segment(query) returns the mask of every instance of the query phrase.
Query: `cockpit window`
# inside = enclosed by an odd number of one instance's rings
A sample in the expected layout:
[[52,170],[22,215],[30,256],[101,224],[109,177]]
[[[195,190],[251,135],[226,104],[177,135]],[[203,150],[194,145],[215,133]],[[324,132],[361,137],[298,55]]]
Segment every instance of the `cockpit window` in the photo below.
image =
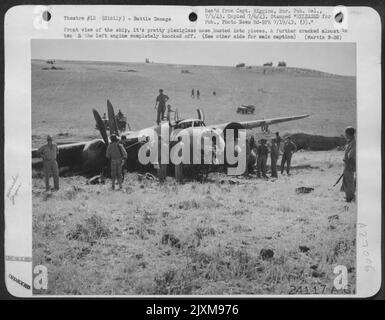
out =
[[180,122],[177,126],[178,129],[184,129],[192,127],[203,127],[205,126],[203,122],[198,120],[194,120],[196,121],[188,121],[181,123]]

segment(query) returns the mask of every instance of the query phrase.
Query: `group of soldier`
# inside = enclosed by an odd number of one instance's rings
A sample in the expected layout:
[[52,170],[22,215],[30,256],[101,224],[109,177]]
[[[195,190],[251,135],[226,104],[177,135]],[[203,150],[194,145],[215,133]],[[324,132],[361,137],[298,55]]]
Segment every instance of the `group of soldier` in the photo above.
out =
[[[267,172],[267,162],[270,155],[271,178],[277,178],[277,164],[280,154],[282,155],[280,164],[281,174],[284,174],[285,166],[287,175],[290,175],[291,162],[293,154],[297,151],[297,147],[289,136],[284,139],[282,139],[277,131],[274,137],[268,146],[266,139],[260,139],[257,144],[255,139],[252,135],[246,144],[247,164],[246,174],[254,173],[256,168],[256,174],[258,178],[268,179]],[[343,179],[341,190],[345,192],[347,202],[352,202],[355,198],[356,149],[355,136],[355,129],[351,127],[345,128],[345,135],[347,143],[345,150]],[[127,154],[123,144],[125,140],[119,140],[115,134],[110,137],[111,143],[107,146],[106,156],[110,162],[112,183],[112,189],[115,189],[115,180],[122,189],[123,171],[123,166],[127,158]],[[47,144],[39,148],[39,153],[43,160],[43,168],[45,176],[45,180],[46,190],[49,191],[49,176],[53,176],[55,190],[59,190],[59,173],[57,161],[58,149],[57,145],[52,140],[52,136],[47,136]],[[157,125],[165,118],[166,104],[169,99],[169,97],[163,93],[163,89],[159,89],[159,94],[156,99],[155,106],[157,110]],[[173,112],[170,105],[166,105],[168,109],[167,118],[170,119],[170,113]],[[194,88],[191,95],[194,96]],[[196,94],[199,96],[199,89]]]
[[251,136],[247,144],[247,173],[254,173],[256,167],[256,173],[258,178],[263,178],[268,179],[267,172],[267,162],[270,154],[271,178],[277,178],[277,164],[279,156],[282,150],[281,169],[281,174],[284,174],[285,164],[287,175],[290,175],[291,160],[293,155],[297,150],[297,147],[289,136],[284,139],[280,138],[279,132],[276,131],[275,138],[271,139],[270,145],[267,145],[267,139],[260,139],[258,145],[255,141],[254,136]]

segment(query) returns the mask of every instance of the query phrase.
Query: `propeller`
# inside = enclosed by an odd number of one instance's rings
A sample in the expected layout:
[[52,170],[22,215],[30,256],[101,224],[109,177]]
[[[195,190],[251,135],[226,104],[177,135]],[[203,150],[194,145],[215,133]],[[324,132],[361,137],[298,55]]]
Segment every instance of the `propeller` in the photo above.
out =
[[97,110],[95,109],[93,109],[93,113],[97,126],[98,130],[99,130],[104,142],[106,146],[109,144],[108,139],[107,132],[105,126],[105,125]]
[[107,103],[108,119],[109,123],[110,135],[114,134],[118,136],[119,136],[119,133],[115,116],[114,110],[112,105],[110,101],[108,100],[107,99]]
[[204,121],[204,114],[202,110],[203,109],[199,109],[198,107],[197,111],[198,115],[198,119]]

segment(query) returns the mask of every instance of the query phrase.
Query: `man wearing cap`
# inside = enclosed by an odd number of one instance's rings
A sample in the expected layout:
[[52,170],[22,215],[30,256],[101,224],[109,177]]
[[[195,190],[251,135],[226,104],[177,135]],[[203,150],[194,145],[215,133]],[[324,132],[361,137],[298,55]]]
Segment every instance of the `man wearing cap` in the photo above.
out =
[[262,173],[263,178],[267,179],[266,170],[266,166],[268,155],[268,148],[266,145],[266,139],[261,139],[260,142],[261,143],[257,148],[257,177],[260,178]]
[[164,117],[166,109],[166,103],[169,99],[169,97],[167,95],[163,94],[163,89],[159,89],[159,94],[156,99],[155,108],[156,110],[157,108],[157,124],[159,125],[161,120],[164,120]]
[[117,178],[120,189],[122,189],[122,168],[127,158],[127,154],[122,144],[119,143],[117,136],[114,134],[110,136],[111,143],[107,146],[106,157],[110,160],[111,166],[112,191],[115,189],[115,181]]
[[290,174],[290,168],[292,156],[297,150],[297,146],[291,141],[291,137],[289,135],[285,140],[284,144],[283,145],[283,151],[281,163],[281,174],[283,174],[285,165],[285,163],[287,164],[287,168],[286,171],[289,176]]
[[356,148],[355,129],[352,127],[347,127],[345,130],[345,136],[347,143],[345,148],[345,152],[343,160],[344,163],[343,180],[341,188],[341,191],[345,192],[347,202],[352,202],[355,198],[355,183],[356,161]]
[[41,147],[38,151],[43,160],[43,168],[45,176],[45,181],[46,191],[50,191],[49,180],[50,174],[52,174],[54,183],[54,190],[59,190],[59,175],[58,164],[56,160],[59,151],[56,143],[53,143],[52,138],[49,134],[47,137],[47,144]]

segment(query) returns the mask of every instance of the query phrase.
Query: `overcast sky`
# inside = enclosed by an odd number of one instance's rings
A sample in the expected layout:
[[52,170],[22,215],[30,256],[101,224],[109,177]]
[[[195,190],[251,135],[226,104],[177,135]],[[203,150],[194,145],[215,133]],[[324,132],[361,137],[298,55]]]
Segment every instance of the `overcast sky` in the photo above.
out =
[[261,65],[266,62],[273,62],[274,66],[279,61],[285,61],[288,66],[313,69],[336,74],[356,76],[356,47],[354,43],[307,43],[247,42],[207,41],[174,41],[122,40],[40,40],[31,40],[32,59],[82,60],[93,61],[128,62],[144,62],[146,58],[158,63],[208,65],[232,66],[243,61],[247,65]]

